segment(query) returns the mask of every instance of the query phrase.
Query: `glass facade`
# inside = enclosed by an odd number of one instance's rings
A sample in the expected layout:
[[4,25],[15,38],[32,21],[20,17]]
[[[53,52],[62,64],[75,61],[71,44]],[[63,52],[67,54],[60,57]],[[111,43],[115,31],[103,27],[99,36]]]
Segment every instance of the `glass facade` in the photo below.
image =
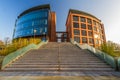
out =
[[35,10],[25,14],[19,17],[17,20],[15,28],[14,38],[24,37],[38,35],[44,35],[48,33],[48,15],[49,9],[42,9],[40,10]]

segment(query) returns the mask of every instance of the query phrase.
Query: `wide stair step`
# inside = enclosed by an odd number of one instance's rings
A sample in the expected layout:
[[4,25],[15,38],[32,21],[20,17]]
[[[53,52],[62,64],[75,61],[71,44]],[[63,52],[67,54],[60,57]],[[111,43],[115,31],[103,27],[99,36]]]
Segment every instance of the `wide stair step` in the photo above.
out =
[[11,71],[114,71],[114,69],[108,68],[59,68],[61,69],[57,68],[31,68],[27,67],[29,68],[6,68],[5,71],[8,71],[6,70]]
[[50,42],[47,44],[42,46],[37,50],[32,50],[28,52],[23,56],[4,69],[4,71],[18,72],[21,71],[52,71],[67,71],[71,72],[89,71],[93,71],[91,72],[98,71],[106,71],[110,72],[115,70],[112,68],[107,64],[103,61],[99,59],[88,51],[87,50],[83,50],[74,45],[73,45],[70,43],[62,43]]

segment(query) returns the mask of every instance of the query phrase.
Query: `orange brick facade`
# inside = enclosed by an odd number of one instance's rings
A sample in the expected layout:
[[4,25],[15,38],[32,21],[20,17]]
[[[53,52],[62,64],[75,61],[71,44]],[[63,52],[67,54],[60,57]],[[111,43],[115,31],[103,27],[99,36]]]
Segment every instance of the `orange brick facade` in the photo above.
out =
[[56,13],[55,12],[51,12],[50,15],[50,21],[49,34],[48,33],[49,37],[49,41],[52,42],[56,42]]
[[104,42],[106,42],[105,32],[104,30],[104,26],[99,19],[92,15],[88,13],[76,10],[69,10],[69,12],[66,24],[66,31],[68,32],[68,36],[69,40],[72,39],[77,42],[81,44],[87,43],[88,44],[91,46],[93,46],[97,48],[98,47]]

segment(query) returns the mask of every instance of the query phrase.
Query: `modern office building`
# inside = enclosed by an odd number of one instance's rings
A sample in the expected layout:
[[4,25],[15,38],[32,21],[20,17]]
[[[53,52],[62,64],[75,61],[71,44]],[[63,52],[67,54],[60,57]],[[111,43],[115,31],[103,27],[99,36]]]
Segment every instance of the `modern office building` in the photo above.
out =
[[44,39],[45,38],[49,39],[49,41],[56,41],[56,16],[55,12],[52,12],[50,8],[50,5],[48,4],[44,5],[42,5],[35,7],[29,9],[25,11],[19,15],[16,21],[15,26],[13,37],[13,39],[24,38],[30,38],[32,37]]
[[62,31],[56,32],[56,16],[55,12],[52,12],[49,4],[45,4],[47,5],[42,5],[35,7],[29,9],[25,11],[19,15],[16,21],[14,30],[13,39],[24,38],[31,38],[31,37],[35,38],[39,38],[43,39],[47,38],[50,42],[54,42],[58,41],[62,42],[67,41],[67,42],[71,40],[69,39],[72,39],[77,42],[81,44],[87,43],[88,44],[95,47],[99,47],[103,42],[106,42],[104,27],[104,26],[100,20],[94,16],[88,13],[81,11],[70,9],[68,15],[66,23],[66,32],[60,32]]
[[104,27],[104,26],[101,22],[101,20],[100,20],[94,16],[88,13],[81,11],[70,9],[68,15],[66,23],[66,30],[68,34],[68,38],[69,40],[72,39],[77,42],[81,44],[87,43],[88,44],[97,48],[98,47],[104,42],[106,42]]

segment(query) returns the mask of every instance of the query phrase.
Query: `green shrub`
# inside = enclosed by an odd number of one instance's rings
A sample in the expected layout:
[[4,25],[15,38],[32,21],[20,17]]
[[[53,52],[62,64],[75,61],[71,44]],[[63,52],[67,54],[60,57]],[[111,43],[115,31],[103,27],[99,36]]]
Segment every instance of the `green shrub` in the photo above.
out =
[[33,38],[28,39],[24,38],[20,38],[18,39],[12,40],[14,41],[10,44],[4,47],[4,49],[0,50],[0,54],[1,56],[5,56],[12,52],[13,52],[23,47],[33,43],[36,44],[40,43],[41,40],[38,38],[35,39]]
[[113,56],[114,54],[114,45],[112,44],[105,43],[101,45],[101,51],[102,51]]

